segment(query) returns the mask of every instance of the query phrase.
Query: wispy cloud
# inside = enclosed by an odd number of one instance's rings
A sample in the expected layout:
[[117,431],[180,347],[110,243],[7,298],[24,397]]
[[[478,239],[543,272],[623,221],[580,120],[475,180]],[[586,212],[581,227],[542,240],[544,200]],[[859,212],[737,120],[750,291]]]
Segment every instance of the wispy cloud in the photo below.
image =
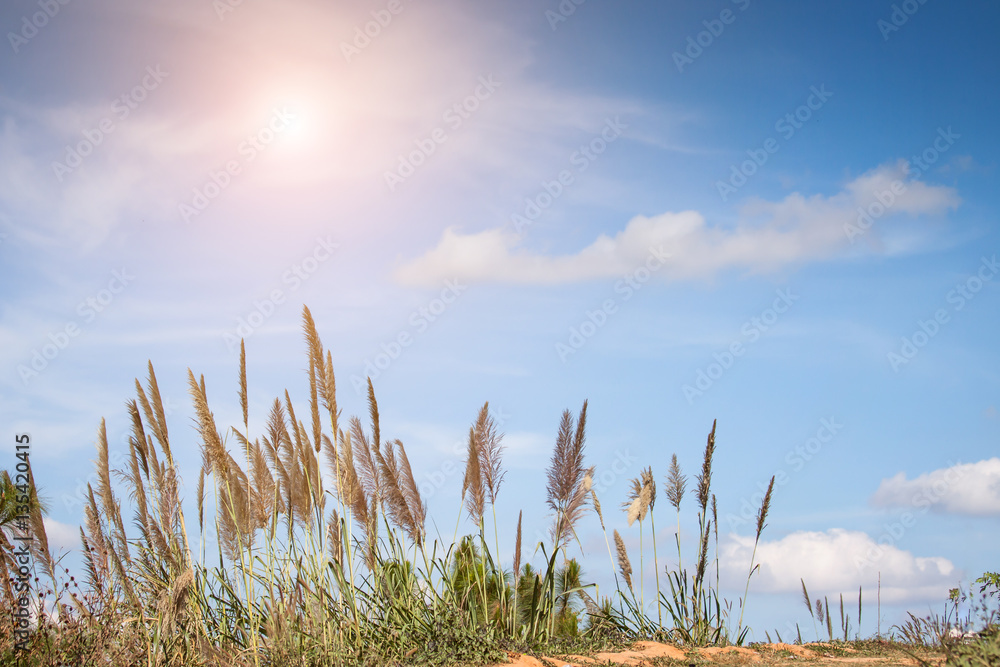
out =
[[876,193],[891,192],[893,182],[905,184],[901,194],[895,195],[886,215],[908,214],[912,216],[939,214],[959,204],[957,193],[950,187],[930,185],[907,177],[906,165],[902,162],[879,167],[850,181],[841,192],[831,196],[791,194],[779,202],[751,200],[743,208],[735,226],[709,225],[698,211],[668,212],[650,217],[638,215],[613,237],[601,234],[592,244],[573,254],[552,256],[534,253],[521,247],[519,237],[512,229],[498,228],[465,235],[452,228],[446,229],[436,248],[398,267],[394,277],[404,285],[435,285],[448,278],[466,281],[526,284],[560,284],[617,276],[640,265],[653,250],[671,257],[657,275],[668,280],[709,278],[725,270],[740,269],[755,273],[772,271],[808,261],[828,259],[845,253],[850,246],[844,227],[857,221],[859,207],[868,207],[875,199]]
[[46,535],[50,549],[56,555],[59,551],[72,550],[77,550],[80,546],[79,527],[65,524],[50,518],[44,518],[43,521]]
[[[434,150],[433,167],[421,174],[426,189],[432,171],[449,180],[475,173],[502,190],[519,191],[522,179],[533,182],[547,173],[544,166],[565,156],[582,135],[600,128],[609,114],[641,115],[645,107],[633,100],[565,89],[537,80],[529,70],[535,59],[530,41],[496,23],[459,9],[425,7],[403,13],[361,55],[346,63],[340,48],[372,17],[367,12],[343,7],[305,4],[290,12],[286,3],[267,0],[219,20],[211,7],[144,7],[131,14],[130,32],[145,35],[147,60],[111,66],[103,49],[71,61],[76,85],[87,88],[85,98],[68,89],[44,97],[0,95],[0,207],[8,211],[20,236],[31,234],[46,245],[95,250],[130,222],[179,222],[178,204],[192,201],[194,190],[234,159],[245,167],[221,200],[271,203],[306,197],[328,203],[333,182],[340,201],[364,202],[363,194],[384,195],[383,176],[438,127],[447,133],[447,145]],[[274,108],[287,106],[301,124],[300,138],[280,136],[252,165],[240,146],[267,124]],[[484,76],[496,81],[500,89],[472,117],[460,117],[453,109],[474,91]],[[114,3],[103,1],[79,10],[97,14],[95,42],[122,29],[103,14],[117,16]],[[682,113],[672,109],[656,109],[678,125]],[[147,80],[149,85],[139,102],[128,96]],[[261,39],[273,46],[273,53],[256,56]],[[405,73],[395,65],[399,58],[408,62]],[[153,83],[148,71],[163,71]],[[330,161],[330,154],[352,157]],[[54,170],[54,162],[71,164]],[[79,147],[84,157],[70,155]]]
[[906,507],[929,510],[933,512],[983,516],[1000,516],[1000,458],[995,457],[974,463],[959,464],[925,473],[913,479],[908,479],[905,473],[901,472],[882,481],[870,500],[871,504],[877,507]]

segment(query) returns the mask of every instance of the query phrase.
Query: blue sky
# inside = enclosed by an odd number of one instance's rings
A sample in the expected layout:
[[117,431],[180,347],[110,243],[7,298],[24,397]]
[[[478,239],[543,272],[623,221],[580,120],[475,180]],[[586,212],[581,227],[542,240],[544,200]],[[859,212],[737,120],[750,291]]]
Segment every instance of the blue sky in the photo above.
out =
[[[732,600],[742,595],[761,484],[779,475],[747,614],[756,632],[809,620],[799,601],[800,576],[814,596],[865,593],[864,633],[875,631],[875,586],[881,576],[883,630],[910,610],[940,609],[948,590],[996,567],[1000,506],[997,224],[998,7],[988,2],[691,3],[330,3],[312,2],[38,3],[17,1],[0,8],[6,50],[0,60],[0,409],[12,466],[15,433],[31,433],[35,470],[52,500],[53,542],[73,547],[98,424],[106,417],[113,455],[127,449],[125,402],[151,359],[170,408],[171,428],[190,499],[200,459],[186,387],[186,368],[203,375],[219,423],[238,424],[236,340],[246,338],[253,428],[286,387],[301,405],[307,399],[300,311],[308,304],[334,360],[345,415],[365,413],[362,378],[371,375],[382,410],[382,432],[405,443],[433,517],[447,537],[458,508],[464,451],[455,449],[486,400],[505,433],[507,476],[498,504],[502,550],[523,508],[532,535],[546,531],[544,475],[562,411],[589,401],[587,458],[597,468],[604,507],[623,502],[628,481],[648,465],[662,481],[673,452],[693,481],[713,419],[719,419],[714,485],[719,504],[723,585]],[[611,579],[599,523],[589,514],[581,530],[585,569],[605,590]],[[656,511],[662,566],[673,546],[672,514],[662,496]],[[694,501],[682,505],[682,543],[693,550]],[[638,532],[615,510],[612,520],[638,557]]]

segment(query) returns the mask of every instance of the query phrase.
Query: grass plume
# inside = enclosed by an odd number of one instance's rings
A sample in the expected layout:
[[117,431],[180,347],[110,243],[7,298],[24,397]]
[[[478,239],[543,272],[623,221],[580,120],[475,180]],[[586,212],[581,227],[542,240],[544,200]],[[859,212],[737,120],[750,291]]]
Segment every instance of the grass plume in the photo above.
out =
[[575,523],[583,513],[589,488],[586,479],[593,477],[593,469],[587,470],[584,465],[585,428],[587,413],[587,402],[585,400],[578,417],[574,420],[569,410],[563,412],[550,464],[547,470],[547,504],[554,514],[553,525],[551,531],[555,550],[565,545],[574,534]]
[[[304,405],[294,405],[291,391],[279,392],[262,410],[249,400],[246,344],[241,340],[236,394],[239,424],[221,429],[210,407],[206,379],[188,368],[186,376],[200,456],[172,448],[163,404],[151,361],[146,383],[135,382],[136,398],[126,404],[131,433],[124,462],[114,470],[103,419],[96,437],[95,482],[87,486],[81,540],[87,592],[54,603],[86,638],[86,652],[50,659],[51,664],[236,665],[240,667],[293,664],[492,664],[507,657],[501,647],[568,648],[567,642],[620,641],[654,637],[687,643],[726,642],[718,596],[705,579],[713,529],[718,553],[718,510],[710,487],[715,441],[714,422],[698,482],[699,528],[695,577],[681,570],[679,512],[688,485],[674,454],[664,492],[677,513],[678,570],[669,573],[670,599],[661,591],[655,529],[656,485],[652,467],[641,469],[626,496],[627,523],[639,522],[640,592],[635,591],[632,564],[623,537],[603,514],[599,496],[610,486],[585,460],[588,401],[576,415],[563,411],[546,473],[546,505],[552,521],[550,540],[524,545],[523,509],[518,513],[511,572],[501,562],[496,506],[505,477],[503,435],[484,402],[471,423],[459,509],[475,521],[478,530],[447,543],[428,535],[426,506],[404,442],[384,435],[372,380],[367,381],[366,420],[340,416],[331,352],[323,347],[311,313],[304,308],[302,323],[308,362]],[[580,532],[589,503],[604,534],[615,587],[603,595],[566,551],[572,539],[583,549]],[[196,466],[197,550],[190,550],[183,513],[184,488],[174,456]],[[659,616],[652,622],[635,598],[643,596],[644,522],[650,519]],[[56,577],[57,562],[44,538],[36,541],[37,572]],[[33,648],[56,656],[56,625],[37,628]],[[495,541],[489,545],[482,522],[487,502],[494,512]],[[758,541],[770,509],[770,488],[758,516]],[[45,522],[40,511],[30,517],[35,534],[44,537]],[[252,434],[250,415],[258,412],[265,418]],[[10,553],[3,552],[0,567],[10,567]]]

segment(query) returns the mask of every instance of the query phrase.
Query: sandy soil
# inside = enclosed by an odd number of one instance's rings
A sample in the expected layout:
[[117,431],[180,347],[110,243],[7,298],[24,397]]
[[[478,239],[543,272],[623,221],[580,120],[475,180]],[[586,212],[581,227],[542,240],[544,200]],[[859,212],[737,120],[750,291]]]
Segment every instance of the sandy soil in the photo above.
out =
[[[631,667],[654,667],[670,665],[716,665],[721,666],[750,665],[757,667],[807,665],[811,667],[914,667],[920,664],[913,658],[900,650],[866,654],[847,647],[839,647],[824,643],[799,645],[777,644],[759,644],[752,647],[716,647],[685,649],[670,645],[647,641],[635,643],[629,650],[600,653],[588,656],[575,655],[534,657],[520,654],[511,654],[509,663],[494,667],[600,667],[624,665]],[[940,655],[929,653],[920,656],[935,664],[942,662]]]

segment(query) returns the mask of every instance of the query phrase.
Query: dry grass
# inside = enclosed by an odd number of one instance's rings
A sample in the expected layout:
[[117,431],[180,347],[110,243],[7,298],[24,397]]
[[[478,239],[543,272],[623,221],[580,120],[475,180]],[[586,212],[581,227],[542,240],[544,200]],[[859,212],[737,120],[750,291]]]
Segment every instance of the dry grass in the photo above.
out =
[[[58,612],[58,623],[45,615],[32,633],[33,664],[252,665],[478,662],[501,658],[505,647],[550,646],[589,637],[587,641],[658,636],[688,642],[727,641],[716,594],[704,581],[709,558],[708,536],[718,522],[710,485],[716,426],[710,433],[697,489],[699,512],[698,560],[693,580],[681,568],[678,528],[678,570],[670,572],[671,598],[657,588],[658,623],[654,624],[636,601],[630,558],[621,535],[614,529],[616,568],[598,495],[592,485],[596,470],[585,463],[587,402],[575,418],[567,409],[561,417],[547,474],[547,505],[552,514],[551,541],[531,548],[545,558],[542,570],[522,561],[522,514],[518,519],[512,571],[505,571],[497,559],[496,505],[504,477],[502,435],[485,403],[471,424],[460,503],[477,530],[446,545],[426,535],[426,509],[403,441],[384,437],[373,384],[368,380],[368,424],[353,416],[345,422],[338,408],[331,352],[323,348],[310,311],[304,308],[303,326],[308,358],[308,404],[299,419],[288,390],[272,400],[260,435],[252,435],[245,346],[241,346],[237,385],[242,424],[221,430],[211,410],[205,377],[187,371],[201,461],[195,493],[198,534],[194,547],[188,538],[179,477],[156,376],[150,363],[145,386],[136,380],[136,399],[127,403],[132,432],[124,468],[111,470],[104,420],[97,431],[96,488],[89,488],[81,534],[87,589],[57,584],[57,562],[48,551],[40,506],[31,516],[35,569],[52,580],[52,587],[32,586],[34,606]],[[626,585],[594,600],[579,564],[566,553],[590,504],[605,535],[612,572]],[[634,479],[626,504],[628,524],[640,523],[640,562],[642,523],[654,519],[657,489],[651,466]],[[665,492],[678,515],[686,484],[674,455]],[[3,572],[11,572],[11,543],[0,530]],[[487,504],[493,509],[494,543],[491,549],[484,532]],[[758,540],[770,505],[770,489],[758,517]],[[0,658],[13,656],[10,640],[0,639]],[[217,554],[205,553],[210,543],[218,543]],[[11,602],[10,585],[2,594]]]
[[616,546],[620,572],[630,590],[634,590],[631,577],[632,571],[632,566],[623,540],[617,529],[614,532],[614,539]]

